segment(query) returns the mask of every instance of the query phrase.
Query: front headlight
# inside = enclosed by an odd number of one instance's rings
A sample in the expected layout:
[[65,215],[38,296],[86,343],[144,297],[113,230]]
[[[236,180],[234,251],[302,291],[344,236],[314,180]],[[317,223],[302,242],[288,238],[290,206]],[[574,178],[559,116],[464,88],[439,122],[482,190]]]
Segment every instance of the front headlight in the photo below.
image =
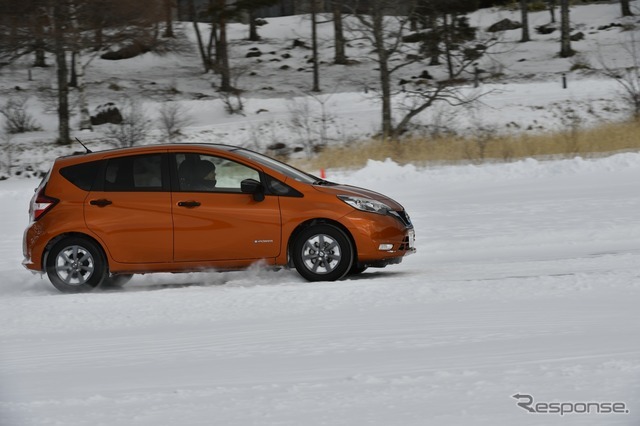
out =
[[374,200],[366,198],[357,197],[345,195],[338,195],[338,198],[348,204],[354,208],[358,210],[380,214],[387,214],[391,209],[389,206],[379,201]]

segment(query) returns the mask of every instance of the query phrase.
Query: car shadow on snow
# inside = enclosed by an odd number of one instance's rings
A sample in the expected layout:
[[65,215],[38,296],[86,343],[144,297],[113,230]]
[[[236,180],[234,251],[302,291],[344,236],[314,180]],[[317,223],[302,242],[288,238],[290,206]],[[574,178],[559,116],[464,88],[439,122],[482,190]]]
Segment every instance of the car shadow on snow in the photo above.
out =
[[[229,272],[208,272],[189,274],[183,277],[178,274],[155,274],[135,276],[129,284],[120,287],[114,286],[102,286],[94,292],[107,293],[153,291],[179,289],[210,287],[243,288],[270,286],[310,285],[317,286],[336,283],[324,281],[309,282],[300,277],[295,270],[283,269],[276,270],[272,269],[262,269],[258,270]],[[360,282],[399,279],[412,274],[404,271],[389,271],[385,270],[373,271],[368,270],[360,274],[348,276],[337,282]]]
[[412,275],[407,271],[376,270],[368,270],[356,275],[350,275],[342,279],[345,280],[354,281],[367,280],[374,280],[396,278]]
[[95,291],[108,293],[121,292],[150,291],[204,287],[252,287],[256,286],[298,284],[305,281],[295,272],[290,270],[258,267],[242,271],[209,271],[179,274],[158,274],[136,275],[132,278],[131,282],[123,286],[101,286]]

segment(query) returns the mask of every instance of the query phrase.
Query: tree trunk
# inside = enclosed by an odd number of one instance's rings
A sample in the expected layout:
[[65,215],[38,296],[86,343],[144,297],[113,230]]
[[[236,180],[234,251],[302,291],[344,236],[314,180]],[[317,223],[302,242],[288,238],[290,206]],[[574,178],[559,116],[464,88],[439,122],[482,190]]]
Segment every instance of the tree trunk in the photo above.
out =
[[312,48],[313,70],[313,83],[312,92],[320,92],[319,79],[319,70],[318,51],[317,28],[317,16],[318,4],[317,0],[311,0],[311,11],[312,33]]
[[522,34],[520,42],[526,42],[530,41],[529,27],[528,18],[528,0],[520,0],[521,17],[522,23]]
[[207,60],[210,65],[210,69],[212,69],[216,74],[219,73],[219,59],[216,53],[215,57],[212,52],[215,46],[216,51],[217,52],[219,48],[218,29],[217,30],[218,24],[212,21],[209,39],[207,43],[206,52],[205,52]]
[[165,20],[165,30],[162,37],[169,38],[174,38],[173,23],[173,0],[164,0],[163,4],[164,8]]
[[36,39],[35,42],[35,58],[33,66],[36,67],[45,67],[47,66],[44,46],[44,41],[41,39]]
[[226,21],[225,0],[218,0],[218,7],[220,11],[218,26],[219,26],[219,39],[216,52],[219,60],[219,69],[221,77],[221,83],[220,90],[224,92],[229,92],[233,89],[231,83],[230,67],[228,53],[228,46],[226,30]]
[[345,51],[345,44],[346,44],[343,30],[342,11],[342,2],[335,0],[331,2],[334,26],[334,41],[335,53],[334,64],[347,64],[347,59]]
[[629,0],[620,0],[622,17],[623,16],[633,16],[633,14],[630,9],[630,4]]
[[570,19],[569,4],[569,0],[560,0],[561,12],[561,43],[560,56],[564,58],[572,56],[574,52],[571,47],[570,32]]
[[409,17],[410,31],[413,32],[417,32],[419,29],[418,25],[419,21],[419,17],[417,13],[417,0],[410,0],[408,5],[410,13]]
[[204,74],[211,70],[211,62],[209,57],[208,59],[205,49],[201,34],[198,23],[197,12],[195,6],[194,0],[188,0],[189,12],[190,13],[195,32],[199,50],[203,64]]
[[77,70],[76,69],[78,52],[75,50],[71,52],[70,71],[70,76],[68,86],[74,88],[78,86]]
[[453,59],[451,50],[452,46],[451,37],[451,31],[453,31],[449,23],[448,14],[443,14],[443,31],[444,37],[445,55],[447,63],[448,74],[450,79],[454,79]]
[[385,44],[384,29],[384,21],[383,11],[374,5],[371,12],[372,26],[372,33],[378,58],[381,89],[382,113],[382,136],[384,141],[393,136],[392,110],[391,105],[391,74],[389,70],[389,59]]
[[384,64],[381,63],[380,69],[382,100],[382,135],[384,140],[386,140],[393,136],[393,123],[392,118],[391,95],[391,78],[388,66],[387,60],[386,58]]
[[437,17],[435,13],[430,13],[427,18],[428,20],[428,26],[431,30],[430,37],[427,42],[427,48],[430,59],[429,65],[432,66],[440,65],[440,30],[438,27],[438,21]]
[[557,5],[557,4],[556,0],[547,0],[548,5],[548,9],[550,14],[551,23],[555,23],[556,21],[555,9]]
[[86,90],[85,71],[90,61],[85,64],[82,63],[82,54],[80,50],[76,54],[76,60],[77,72],[76,74],[77,80],[78,100],[80,117],[79,130],[93,130],[86,95]]
[[34,46],[35,56],[34,67],[46,67],[45,54],[45,50],[44,29],[41,20],[40,16],[36,16],[34,24]]
[[249,40],[252,41],[258,41],[261,39],[258,33],[257,28],[256,20],[257,18],[256,13],[256,9],[252,8],[251,7],[248,11],[249,27]]
[[66,20],[69,14],[65,7],[64,2],[53,1],[53,7],[54,45],[57,69],[58,99],[58,113],[59,129],[58,144],[63,145],[70,145],[70,129],[69,122],[70,118],[68,93],[69,91],[67,78],[68,80],[67,60],[66,56],[64,34],[64,28],[67,27]]

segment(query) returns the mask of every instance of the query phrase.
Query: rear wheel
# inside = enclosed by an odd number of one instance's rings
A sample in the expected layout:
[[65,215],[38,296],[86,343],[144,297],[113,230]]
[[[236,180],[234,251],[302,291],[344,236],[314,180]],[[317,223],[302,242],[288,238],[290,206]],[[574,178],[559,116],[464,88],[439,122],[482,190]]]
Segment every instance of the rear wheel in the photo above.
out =
[[82,237],[70,237],[57,242],[48,253],[46,264],[46,272],[52,284],[59,290],[66,293],[75,293],[91,291],[102,283],[107,275],[107,266],[101,249],[94,242]]
[[333,281],[342,278],[351,268],[353,261],[353,249],[350,241],[343,231],[331,225],[316,225],[303,230],[297,237],[294,243],[292,256],[294,265],[299,274],[309,281]]

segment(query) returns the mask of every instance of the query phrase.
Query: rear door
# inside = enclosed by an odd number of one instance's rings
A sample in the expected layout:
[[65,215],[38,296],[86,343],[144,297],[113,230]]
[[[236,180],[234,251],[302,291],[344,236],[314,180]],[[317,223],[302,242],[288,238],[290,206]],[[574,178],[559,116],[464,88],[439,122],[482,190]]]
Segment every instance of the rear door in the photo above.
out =
[[86,199],[85,210],[85,218],[88,228],[94,232],[104,244],[114,260],[123,263],[144,263],[171,262],[173,257],[173,236],[171,210],[171,198],[168,167],[168,157],[166,153],[149,154],[110,158],[103,166],[102,177]]
[[278,196],[267,195],[263,201],[255,201],[252,196],[241,192],[240,185],[243,179],[261,180],[261,171],[229,159],[202,153],[178,153],[172,155],[172,166],[177,171],[176,186],[172,195],[172,202],[174,229],[174,249],[176,261],[222,261],[273,258],[279,255],[281,243],[281,222]]

